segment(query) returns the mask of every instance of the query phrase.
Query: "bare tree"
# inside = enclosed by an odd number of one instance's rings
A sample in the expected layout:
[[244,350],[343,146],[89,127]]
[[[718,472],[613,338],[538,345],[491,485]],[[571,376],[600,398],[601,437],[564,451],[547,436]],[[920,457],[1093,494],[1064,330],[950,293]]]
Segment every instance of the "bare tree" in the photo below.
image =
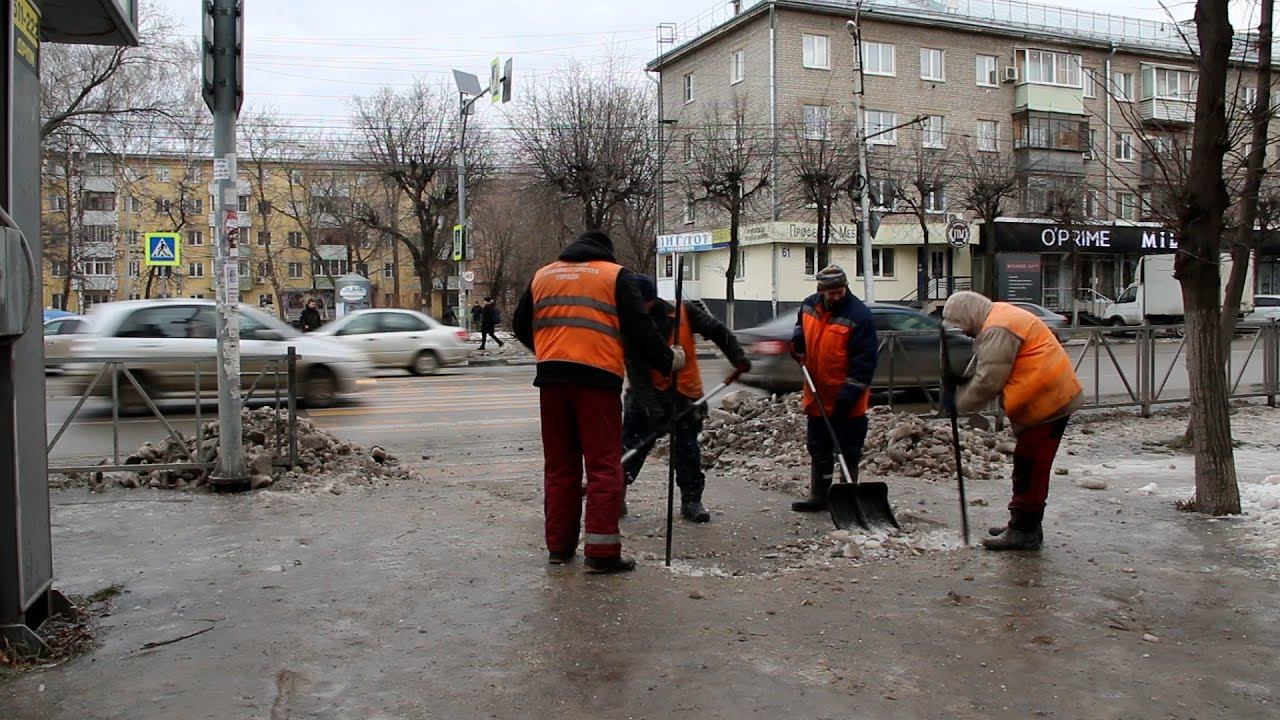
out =
[[828,116],[813,115],[809,117],[798,117],[785,124],[781,133],[784,150],[793,183],[791,190],[796,202],[815,211],[816,229],[816,264],[820,268],[830,264],[830,242],[833,211],[837,203],[848,195],[857,175],[855,143],[849,122],[832,122]]
[[[355,124],[363,136],[366,158],[370,168],[392,183],[407,204],[411,222],[402,222],[391,216],[400,212],[398,203],[389,208],[370,207],[361,221],[368,227],[395,238],[408,250],[421,285],[426,308],[430,312],[433,283],[450,236],[440,230],[449,225],[446,213],[456,207],[457,191],[455,165],[460,143],[456,98],[450,89],[420,81],[403,94],[385,87],[371,97],[354,99]],[[479,186],[487,174],[486,165],[482,163],[484,138],[478,128],[469,128],[466,160],[469,185]]]
[[626,207],[641,195],[654,193],[657,158],[653,145],[654,103],[651,90],[643,85],[618,81],[625,74],[613,66],[596,75],[583,66],[574,64],[551,82],[532,89],[513,129],[518,146],[540,180],[580,210],[582,229],[610,230]]
[[729,258],[725,271],[726,325],[734,328],[734,297],[740,242],[740,227],[744,213],[748,211],[757,195],[769,186],[771,158],[768,135],[763,135],[748,120],[748,105],[745,95],[737,95],[727,114],[717,104],[704,116],[692,142],[690,164],[684,183],[695,201],[710,205],[727,215],[729,220]]
[[923,258],[917,273],[917,300],[923,307],[932,299],[929,283],[932,266],[929,225],[934,216],[946,210],[946,190],[952,177],[952,169],[947,157],[945,148],[928,146],[926,131],[922,128],[910,133],[915,136],[915,141],[909,149],[904,152],[900,151],[891,157],[889,174],[894,180],[893,187],[900,205],[910,214],[914,216],[921,230]]
[[989,297],[996,297],[994,233],[996,219],[1004,216],[1009,203],[1015,200],[1026,179],[1026,172],[1018,165],[1011,152],[976,150],[970,146],[965,148],[957,172],[958,200],[965,208],[973,212],[983,221],[981,231],[985,241],[985,253],[983,257],[983,283],[982,292]]

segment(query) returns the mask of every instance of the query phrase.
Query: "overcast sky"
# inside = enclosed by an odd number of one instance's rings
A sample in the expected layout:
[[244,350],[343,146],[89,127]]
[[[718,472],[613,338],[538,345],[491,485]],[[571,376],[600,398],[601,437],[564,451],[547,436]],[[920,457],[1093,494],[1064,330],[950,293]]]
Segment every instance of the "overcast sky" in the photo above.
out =
[[[310,0],[246,0],[247,85],[246,109],[269,107],[297,122],[321,124],[346,119],[352,95],[369,93],[382,84],[407,85],[418,75],[446,79],[452,67],[484,75],[493,56],[514,57],[517,95],[520,80],[553,72],[572,58],[589,64],[610,56],[630,58],[637,71],[655,52],[655,25],[665,22],[683,23],[700,14],[727,5],[719,0]],[[198,35],[201,0],[155,0],[194,36]],[[1124,15],[1157,19],[1168,17],[1157,0],[1132,0]],[[1115,0],[1067,0],[1058,4],[1086,10],[1115,12]],[[1193,6],[1189,1],[1169,0],[1178,19],[1190,18]]]

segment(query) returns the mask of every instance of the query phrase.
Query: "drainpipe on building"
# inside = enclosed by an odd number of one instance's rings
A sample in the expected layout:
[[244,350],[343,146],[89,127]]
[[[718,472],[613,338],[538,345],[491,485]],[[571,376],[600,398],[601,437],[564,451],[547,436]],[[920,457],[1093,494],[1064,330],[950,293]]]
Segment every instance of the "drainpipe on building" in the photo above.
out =
[[[778,179],[777,104],[776,24],[776,3],[771,2],[769,12],[770,27],[769,32],[770,60],[769,76],[770,90],[770,122],[771,144],[770,191],[771,195],[771,220],[777,222],[779,217],[779,210],[777,189],[779,185]],[[778,314],[780,271],[779,262],[780,247],[774,244],[772,254],[772,276],[771,306],[775,318]]]

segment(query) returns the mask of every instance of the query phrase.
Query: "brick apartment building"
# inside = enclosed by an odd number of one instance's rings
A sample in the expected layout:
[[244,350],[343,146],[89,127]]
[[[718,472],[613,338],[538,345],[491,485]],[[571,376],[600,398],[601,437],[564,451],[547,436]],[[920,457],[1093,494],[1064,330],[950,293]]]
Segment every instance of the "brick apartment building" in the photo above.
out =
[[[1148,206],[1160,176],[1151,148],[1183,146],[1194,112],[1195,70],[1181,34],[1192,27],[1002,0],[867,0],[860,8],[866,134],[884,132],[868,140],[870,186],[883,221],[872,244],[877,301],[918,300],[922,284],[929,300],[946,296],[948,288],[975,287],[1064,309],[1071,303],[1069,238],[1079,237],[1077,275],[1081,295],[1114,297],[1132,280],[1139,257],[1177,247],[1171,233],[1152,221]],[[845,26],[858,5],[850,0],[748,0],[728,5],[725,16],[704,15],[691,29],[659,28],[659,55],[648,68],[660,73],[662,120],[668,143],[657,275],[670,288],[673,267],[669,247],[683,247],[687,288],[713,308],[723,307],[728,234],[726,216],[685,193],[688,149],[711,114],[742,104],[748,126],[766,129],[770,145],[771,186],[743,219],[739,268],[735,282],[737,326],[744,327],[795,306],[813,288],[815,212],[796,199],[794,174],[785,157],[797,127],[813,139],[826,133],[820,126],[852,119],[856,73],[855,43]],[[986,228],[964,202],[965,164],[1011,162],[1020,184],[999,221]],[[922,203],[931,241],[926,251],[919,220],[893,200],[892,184],[909,183],[913,158],[925,157],[940,167],[940,188]],[[862,276],[852,202],[834,211],[833,259]],[[1259,292],[1280,292],[1280,247],[1267,247],[1258,257],[1255,280]],[[969,245],[953,249],[944,238],[947,223],[958,220],[970,225]],[[1246,62],[1232,85],[1243,109],[1254,92]],[[883,133],[919,116],[922,123]]]

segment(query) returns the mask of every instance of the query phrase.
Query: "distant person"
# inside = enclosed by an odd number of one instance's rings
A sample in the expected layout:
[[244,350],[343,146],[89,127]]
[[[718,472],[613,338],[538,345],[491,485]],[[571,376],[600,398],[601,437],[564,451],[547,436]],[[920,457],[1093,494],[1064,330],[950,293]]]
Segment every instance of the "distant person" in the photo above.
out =
[[323,323],[323,321],[315,299],[309,299],[300,317],[300,324],[303,332],[310,332],[319,328]]
[[483,308],[480,301],[476,300],[470,310],[471,322],[471,329],[473,330],[481,326],[483,314]]
[[1042,523],[1053,462],[1071,415],[1083,405],[1083,389],[1068,355],[1046,324],[1033,314],[1009,303],[995,302],[975,292],[963,291],[953,294],[944,305],[943,318],[974,339],[975,371],[971,377],[953,376],[943,377],[945,409],[962,412],[977,412],[999,395],[1003,410],[1011,422],[1016,440],[1012,471],[1012,498],[1007,526],[991,528],[992,537],[982,542],[989,551],[1039,551],[1043,541]]
[[458,326],[458,321],[456,313],[452,307],[447,307],[444,311],[442,317],[442,322],[447,325],[454,326]]
[[481,342],[480,349],[484,350],[486,346],[487,337],[491,337],[501,348],[504,344],[496,335],[495,331],[500,319],[500,315],[495,302],[491,297],[485,297],[481,313]]

